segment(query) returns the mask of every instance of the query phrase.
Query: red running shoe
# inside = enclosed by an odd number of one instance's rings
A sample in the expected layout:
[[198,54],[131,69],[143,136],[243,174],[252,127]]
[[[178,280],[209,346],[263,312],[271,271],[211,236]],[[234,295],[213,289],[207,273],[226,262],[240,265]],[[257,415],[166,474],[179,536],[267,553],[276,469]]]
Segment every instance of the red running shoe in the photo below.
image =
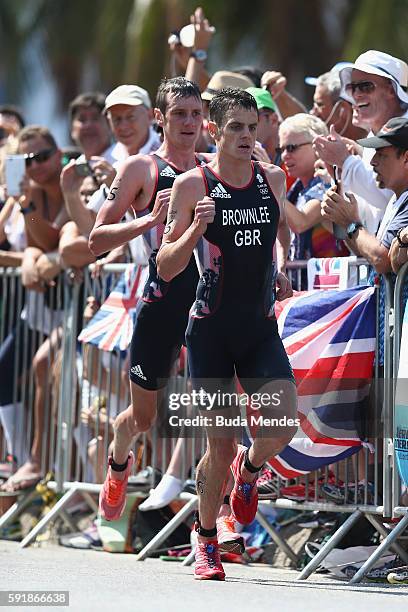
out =
[[244,525],[249,524],[254,520],[257,511],[258,503],[257,478],[252,483],[248,483],[243,480],[241,476],[241,466],[244,460],[244,455],[247,449],[243,445],[238,445],[238,452],[231,466],[231,470],[235,479],[235,483],[232,491],[230,495],[230,505],[233,515],[237,521]]
[[220,552],[224,552],[233,553],[241,556],[245,551],[244,539],[235,529],[235,518],[231,515],[229,516],[224,516],[217,518],[216,524],[217,530],[217,538],[219,545]]
[[216,580],[225,581],[225,573],[220,558],[219,548],[217,540],[212,540],[204,542],[197,541],[195,553],[195,567],[194,578],[197,580]]
[[127,486],[128,479],[134,462],[134,456],[131,450],[128,457],[128,464],[125,472],[125,476],[123,480],[119,480],[112,477],[112,473],[111,464],[113,459],[110,455],[108,462],[109,467],[108,468],[107,475],[99,496],[99,510],[102,517],[109,521],[113,521],[118,520],[121,516],[125,507]]

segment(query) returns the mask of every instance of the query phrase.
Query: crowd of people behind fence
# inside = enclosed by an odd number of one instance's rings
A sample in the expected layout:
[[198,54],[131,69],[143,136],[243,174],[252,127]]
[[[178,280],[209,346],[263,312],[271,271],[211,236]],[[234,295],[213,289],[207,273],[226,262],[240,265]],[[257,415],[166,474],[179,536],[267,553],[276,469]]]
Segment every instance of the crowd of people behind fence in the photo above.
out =
[[[20,308],[10,298],[12,276],[4,276],[2,291],[0,366],[0,421],[3,433],[2,491],[11,493],[31,487],[44,476],[45,467],[52,464],[50,415],[55,415],[60,377],[65,278],[81,283],[81,271],[92,263],[92,292],[86,296],[86,307],[77,313],[80,330],[101,306],[98,279],[105,264],[120,262],[147,263],[140,237],[96,258],[87,244],[98,212],[107,197],[118,168],[130,156],[153,153],[161,144],[161,132],[154,119],[154,104],[142,83],[120,84],[110,92],[80,92],[69,105],[68,114],[72,146],[60,147],[46,125],[26,125],[22,113],[12,104],[0,106],[0,267],[21,269],[22,298]],[[408,64],[380,50],[368,50],[349,62],[340,62],[318,77],[306,77],[306,83],[314,88],[312,109],[290,93],[291,84],[277,66],[263,70],[256,66],[221,69],[209,76],[205,67],[214,31],[199,8],[193,16],[194,39],[192,48],[185,48],[175,36],[169,39],[172,61],[167,78],[181,75],[200,85],[204,117],[196,152],[212,153],[216,149],[208,130],[208,104],[215,93],[226,87],[244,88],[255,98],[259,114],[254,160],[276,164],[286,172],[287,188],[286,212],[291,233],[290,260],[358,255],[370,263],[370,283],[380,274],[396,273],[408,259]],[[105,451],[112,438],[112,419],[127,402],[126,359],[121,353],[105,356],[98,371],[98,349],[86,346],[82,350],[81,386],[83,422],[78,424],[78,453],[84,455],[83,434],[86,442],[83,480],[103,482]],[[145,509],[155,508],[179,495],[186,475],[181,473],[180,440],[172,457],[159,458],[164,465],[171,461],[158,492],[145,505]],[[5,174],[6,156],[24,154],[26,169],[19,196],[8,196]],[[28,381],[32,376],[33,388],[29,431],[21,381]],[[102,416],[104,408],[108,424],[95,434],[95,409]],[[108,377],[111,389],[119,389],[108,410],[101,397],[108,394]],[[272,475],[267,468],[259,487],[269,491]],[[298,289],[307,288],[303,276]]]

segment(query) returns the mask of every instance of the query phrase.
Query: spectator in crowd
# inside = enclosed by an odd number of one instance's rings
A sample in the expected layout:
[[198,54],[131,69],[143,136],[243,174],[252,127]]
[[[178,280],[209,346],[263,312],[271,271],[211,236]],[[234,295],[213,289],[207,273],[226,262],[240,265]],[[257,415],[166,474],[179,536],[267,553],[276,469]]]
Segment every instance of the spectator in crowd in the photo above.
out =
[[313,100],[313,106],[310,113],[323,120],[329,129],[333,125],[336,132],[340,135],[353,140],[366,136],[366,130],[365,130],[352,123],[353,108],[349,100],[344,99],[341,95],[341,83],[338,70],[333,69],[321,75],[316,80],[316,85]]
[[[342,68],[340,72],[342,87],[341,96],[353,103],[353,123],[370,131],[370,135],[378,131],[390,119],[394,117],[407,116],[408,94],[405,90],[408,83],[408,67],[405,62],[386,53],[370,50],[360,55],[352,66]],[[354,154],[356,147],[350,149],[350,143],[341,138],[332,126],[330,137],[318,137],[315,141],[315,146],[318,156],[325,162],[341,170],[342,191],[354,193],[358,198],[359,212],[361,219],[370,234],[375,234],[392,193],[385,189],[378,189],[374,173],[370,165],[372,154],[371,148],[364,148],[362,155]]]
[[254,87],[250,87],[246,89],[255,99],[257,104],[259,119],[257,129],[257,142],[254,149],[253,158],[259,161],[271,162],[277,165],[281,164],[281,158],[279,150],[279,118],[276,105],[269,92],[263,89]]
[[26,125],[22,114],[17,107],[10,105],[0,105],[0,146],[5,145],[10,137],[15,138],[20,130]]
[[79,95],[69,104],[69,113],[71,136],[73,141],[82,151],[85,159],[89,159],[94,156],[102,157],[112,164],[123,157],[123,149],[111,143],[111,135],[108,123],[103,111],[105,103],[105,95],[100,92],[87,92]]
[[328,187],[319,176],[314,175],[314,166],[316,159],[312,144],[314,138],[318,135],[327,135],[327,128],[323,121],[318,118],[306,113],[299,113],[283,121],[279,129],[280,146],[283,161],[290,177],[296,178],[295,182],[288,192],[286,211],[289,225],[293,233],[290,255],[290,259],[308,259],[312,257],[329,257],[348,254],[344,248],[338,248],[332,234],[322,226],[320,208],[320,204]]
[[284,119],[298,113],[302,113],[306,112],[305,106],[286,90],[287,80],[285,76],[281,72],[274,70],[269,70],[264,73],[261,79],[261,87],[267,89],[276,103],[278,107],[280,115]]
[[[27,292],[24,316],[30,329],[27,356],[35,351],[32,363],[35,385],[34,412],[34,433],[30,457],[2,487],[3,491],[12,492],[29,486],[38,481],[42,474],[41,465],[44,450],[43,439],[47,434],[45,430],[45,410],[46,398],[49,392],[49,367],[61,336],[61,315],[50,302],[49,286],[60,269],[58,258],[55,253],[58,243],[61,228],[67,219],[59,183],[61,168],[61,154],[51,133],[45,128],[38,126],[27,126],[18,135],[18,152],[26,156],[27,172],[22,184],[22,194],[19,200],[20,213],[24,219],[26,247],[21,262],[23,287],[32,290]],[[23,351],[19,351],[16,371],[14,357],[17,346],[17,338],[21,336],[24,321],[18,320],[19,331],[15,327],[0,348],[0,368],[2,380],[0,401],[2,420],[8,442],[13,441],[16,419],[15,410],[23,409],[13,405],[13,385],[29,365],[23,363]],[[36,351],[35,331],[41,331],[47,338]],[[19,242],[23,247],[24,235],[20,229]],[[41,305],[48,302],[49,308],[44,307],[44,317]],[[20,465],[24,457],[18,458]]]
[[408,118],[401,117],[390,120],[373,136],[358,141],[361,146],[374,149],[374,155],[371,160],[371,164],[376,177],[377,184],[380,189],[389,189],[393,194],[387,206],[380,226],[375,235],[363,227],[356,200],[353,194],[349,193],[346,198],[338,194],[335,187],[331,188],[326,194],[322,202],[322,215],[346,230],[347,236],[347,244],[354,253],[363,257],[369,261],[378,274],[385,274],[391,271],[391,265],[389,253],[392,242],[395,238],[399,239],[400,234],[408,223]]
[[[160,139],[152,124],[152,114],[150,98],[147,91],[135,85],[123,85],[116,88],[107,96],[103,110],[106,115],[114,137],[122,149],[121,161],[134,154],[147,154],[157,149],[160,145]],[[116,174],[116,168],[119,160],[112,165],[108,161],[97,158],[91,158],[88,171],[101,188],[90,199],[86,207],[82,203],[79,194],[79,188],[82,183],[82,177],[78,173],[77,161],[70,162],[64,169],[61,176],[61,183],[67,208],[71,216],[84,236],[89,236],[95,221],[96,215],[106,198],[109,189]]]

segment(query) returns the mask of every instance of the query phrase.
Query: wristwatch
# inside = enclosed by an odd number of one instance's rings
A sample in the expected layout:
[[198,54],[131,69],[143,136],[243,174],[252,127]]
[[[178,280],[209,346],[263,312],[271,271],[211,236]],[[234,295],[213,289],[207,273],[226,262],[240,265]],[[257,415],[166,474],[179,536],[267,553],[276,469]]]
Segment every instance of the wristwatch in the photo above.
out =
[[196,59],[197,61],[201,62],[205,62],[207,59],[207,51],[206,51],[202,49],[195,49],[197,50],[193,50],[190,54],[190,57],[192,57]]
[[20,210],[23,215],[26,215],[36,210],[36,207],[33,201],[30,201],[29,205],[26,207],[22,207],[20,204]]
[[406,228],[402,227],[397,231],[396,237],[398,242],[399,248],[408,248],[408,242],[404,242],[401,238],[401,232]]
[[352,222],[347,226],[346,231],[348,237],[350,240],[358,229],[363,227],[362,223],[358,222]]

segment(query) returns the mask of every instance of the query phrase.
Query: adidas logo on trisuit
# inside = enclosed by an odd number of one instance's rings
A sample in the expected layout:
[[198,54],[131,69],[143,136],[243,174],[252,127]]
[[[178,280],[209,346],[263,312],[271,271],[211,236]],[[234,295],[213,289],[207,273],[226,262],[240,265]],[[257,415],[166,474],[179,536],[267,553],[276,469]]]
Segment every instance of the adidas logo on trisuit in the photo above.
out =
[[144,380],[147,380],[146,376],[143,373],[142,369],[140,365],[136,365],[131,367],[131,372],[140,378]]
[[175,172],[170,166],[166,166],[160,173],[160,176],[167,177],[175,178],[176,177],[176,173]]
[[228,193],[221,183],[218,183],[210,194],[210,197],[215,198],[231,198],[231,194]]

